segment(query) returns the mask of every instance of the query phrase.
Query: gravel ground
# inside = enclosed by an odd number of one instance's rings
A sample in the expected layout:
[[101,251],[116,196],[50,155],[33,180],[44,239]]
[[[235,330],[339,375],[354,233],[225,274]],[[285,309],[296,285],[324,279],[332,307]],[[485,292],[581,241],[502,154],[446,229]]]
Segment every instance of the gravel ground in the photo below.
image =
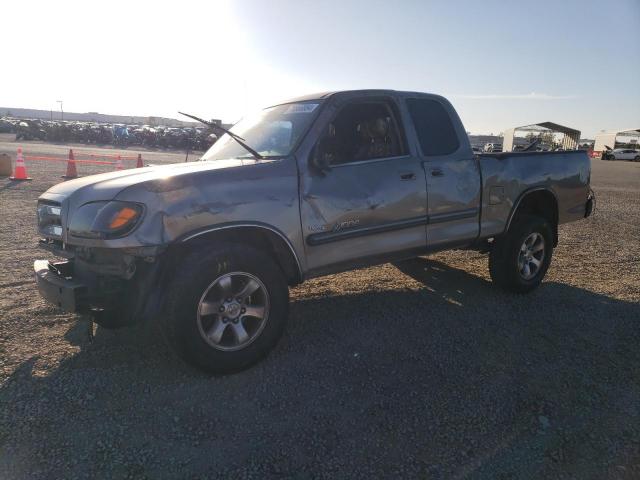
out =
[[[593,184],[598,200],[597,214],[588,220],[560,227],[560,243],[544,284],[526,297],[505,294],[490,285],[486,256],[468,252],[447,252],[395,265],[386,265],[313,280],[293,289],[290,322],[282,341],[267,359],[248,371],[228,377],[208,377],[180,362],[164,345],[153,328],[137,327],[114,331],[99,329],[92,345],[86,340],[86,322],[43,303],[34,289],[31,263],[44,255],[36,248],[35,203],[39,193],[58,181],[65,164],[27,164],[34,181],[17,184],[0,178],[0,207],[6,226],[0,234],[0,478],[354,478],[381,477],[511,479],[529,478],[640,479],[640,186],[640,163],[593,161]],[[24,144],[26,154],[65,154],[67,146]],[[146,161],[181,161],[185,154],[143,153]],[[0,137],[0,151],[14,152],[16,144]],[[102,167],[80,167],[81,174],[106,170]]]

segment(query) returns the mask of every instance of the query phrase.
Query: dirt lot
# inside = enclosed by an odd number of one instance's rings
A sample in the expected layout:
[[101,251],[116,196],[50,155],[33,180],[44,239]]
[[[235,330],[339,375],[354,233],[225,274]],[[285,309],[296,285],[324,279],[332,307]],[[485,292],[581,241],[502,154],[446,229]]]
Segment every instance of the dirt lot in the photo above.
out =
[[[184,365],[166,349],[155,330],[139,327],[116,331],[98,330],[93,345],[86,338],[86,322],[46,305],[34,290],[31,264],[44,255],[36,248],[35,203],[39,193],[60,180],[65,164],[27,163],[33,182],[15,183],[0,178],[0,204],[4,228],[0,232],[0,478],[263,478],[267,477],[326,478],[373,478],[388,477],[510,479],[521,478],[640,479],[640,163],[594,161],[592,184],[599,200],[595,217],[561,227],[561,240],[545,283],[530,296],[510,296],[490,286],[486,256],[467,252],[447,252],[393,266],[389,265],[314,280],[292,290],[291,320],[282,341],[267,359],[248,371],[228,377],[208,377]],[[26,154],[65,154],[68,147],[25,143]],[[144,152],[146,162],[183,161],[184,153]],[[0,152],[14,153],[16,144],[0,137]],[[79,167],[81,174],[105,171],[106,167]]]

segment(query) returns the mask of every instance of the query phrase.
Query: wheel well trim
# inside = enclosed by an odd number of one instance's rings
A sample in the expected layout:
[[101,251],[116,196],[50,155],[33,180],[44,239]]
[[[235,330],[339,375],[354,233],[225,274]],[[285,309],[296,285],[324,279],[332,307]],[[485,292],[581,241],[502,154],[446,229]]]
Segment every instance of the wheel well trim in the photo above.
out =
[[[553,196],[557,206],[559,205],[558,201],[557,196],[553,190],[547,187],[534,187],[527,189],[521,193],[516,201],[513,206],[509,215],[508,220],[505,227],[504,232],[507,232],[509,229],[513,219],[523,199],[530,194],[535,192],[542,191],[549,193]],[[559,216],[559,211],[555,213]]]
[[270,225],[257,222],[244,222],[238,223],[223,224],[198,230],[194,232],[188,233],[177,239],[176,243],[183,243],[208,233],[224,230],[247,228],[247,227],[260,228],[276,234],[283,240],[288,247],[294,257],[300,278],[300,279],[304,279],[303,272],[299,257],[294,247],[286,235],[276,228]]

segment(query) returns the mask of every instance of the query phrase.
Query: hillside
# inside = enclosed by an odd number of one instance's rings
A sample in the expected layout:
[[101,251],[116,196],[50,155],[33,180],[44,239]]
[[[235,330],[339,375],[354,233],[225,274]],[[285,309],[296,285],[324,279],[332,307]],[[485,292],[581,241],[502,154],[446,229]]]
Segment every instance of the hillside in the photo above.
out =
[[[64,112],[64,121],[84,121],[110,123],[141,124],[175,126],[190,126],[197,125],[197,122],[183,121],[171,118],[159,117],[139,116],[117,115],[103,114],[95,112],[80,113],[74,112]],[[43,119],[46,120],[61,120],[61,111],[5,107],[0,107],[0,116],[10,116],[18,118]]]

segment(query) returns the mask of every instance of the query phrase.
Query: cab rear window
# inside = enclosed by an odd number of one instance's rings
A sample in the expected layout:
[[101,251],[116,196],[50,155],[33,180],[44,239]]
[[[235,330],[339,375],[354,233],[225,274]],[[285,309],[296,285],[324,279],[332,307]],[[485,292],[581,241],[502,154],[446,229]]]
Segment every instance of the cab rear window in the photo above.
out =
[[446,155],[455,152],[459,147],[459,141],[455,129],[447,112],[443,105],[437,101],[429,99],[414,99],[407,99],[408,109],[414,124],[423,155],[428,156]]

